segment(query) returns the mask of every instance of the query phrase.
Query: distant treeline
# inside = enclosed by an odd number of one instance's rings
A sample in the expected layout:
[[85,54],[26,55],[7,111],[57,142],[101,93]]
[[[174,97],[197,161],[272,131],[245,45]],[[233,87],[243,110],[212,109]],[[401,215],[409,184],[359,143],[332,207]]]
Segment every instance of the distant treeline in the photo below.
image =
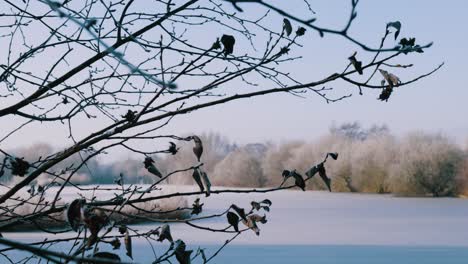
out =
[[[200,135],[204,143],[203,163],[213,185],[243,187],[263,187],[278,186],[282,181],[281,172],[285,169],[294,169],[303,173],[312,166],[322,161],[325,153],[332,151],[339,153],[339,160],[325,164],[328,174],[332,179],[332,191],[344,192],[391,193],[399,195],[420,196],[456,196],[468,193],[468,150],[443,135],[423,132],[416,132],[400,137],[394,136],[386,126],[375,126],[365,129],[356,122],[332,127],[327,135],[310,141],[300,141],[280,143],[258,143],[239,146],[230,142],[227,138],[215,133],[204,134]],[[148,173],[143,164],[141,159],[130,159],[104,165],[95,160],[80,169],[78,174],[74,176],[73,183],[90,184],[112,184],[121,172],[124,176],[124,183],[154,183],[154,176]],[[196,164],[192,150],[192,142],[177,142],[180,149],[177,155],[163,155],[153,157],[156,165],[164,174],[173,170],[186,168]],[[51,146],[40,144],[27,149],[19,149],[14,152],[19,156],[31,160],[52,153]],[[171,178],[171,184],[194,184],[191,175],[191,171],[180,173]],[[317,179],[313,179],[306,184],[308,190],[326,190],[323,182]],[[77,156],[66,164],[62,164],[63,168],[79,163],[81,157]],[[52,176],[45,175],[38,180],[39,185],[52,181]],[[7,171],[1,179],[2,182],[15,181]]]

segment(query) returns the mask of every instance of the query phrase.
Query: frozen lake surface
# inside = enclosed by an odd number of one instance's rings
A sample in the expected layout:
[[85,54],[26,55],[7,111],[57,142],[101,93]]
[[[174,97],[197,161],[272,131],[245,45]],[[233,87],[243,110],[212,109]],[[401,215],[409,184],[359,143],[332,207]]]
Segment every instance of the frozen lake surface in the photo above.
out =
[[[273,202],[271,212],[267,214],[268,224],[260,225],[261,233],[258,237],[252,232],[244,233],[225,249],[214,259],[214,263],[380,263],[465,263],[468,258],[468,200],[452,198],[398,198],[385,195],[353,194],[318,192],[283,191],[267,194],[233,194],[213,195],[208,199],[200,197],[205,206],[203,214],[219,213],[233,203],[246,208],[250,207],[250,201],[268,198]],[[185,240],[189,249],[205,248],[209,256],[232,235],[196,230],[185,224],[171,224],[173,238]],[[134,241],[134,251],[135,261],[139,263],[150,263],[154,253],[144,240]],[[6,238],[30,241],[43,237],[43,233],[3,233]],[[196,224],[213,227],[225,227],[227,221],[223,218],[197,221]],[[137,230],[143,231],[155,228],[158,224],[134,225]],[[168,246],[167,241],[155,248],[156,254],[160,254]],[[181,191],[188,191],[195,187],[183,186]],[[120,254],[124,260],[129,260],[121,248]],[[19,252],[10,252],[9,256],[24,254]],[[190,205],[196,197],[192,195],[188,201]]]

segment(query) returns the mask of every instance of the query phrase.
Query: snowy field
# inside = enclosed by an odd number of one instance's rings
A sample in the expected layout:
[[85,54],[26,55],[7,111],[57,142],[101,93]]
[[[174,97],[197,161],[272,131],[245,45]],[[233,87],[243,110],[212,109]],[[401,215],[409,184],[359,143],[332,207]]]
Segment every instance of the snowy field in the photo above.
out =
[[[465,263],[468,258],[468,200],[453,198],[399,198],[383,195],[353,194],[318,192],[283,191],[269,194],[233,194],[213,195],[208,199],[200,197],[205,204],[204,215],[222,211],[234,202],[240,206],[248,208],[251,201],[267,198],[273,201],[271,212],[267,214],[268,224],[260,225],[261,233],[258,237],[252,232],[244,233],[217,256],[213,263],[383,263]],[[205,248],[208,254],[213,253],[230,235],[195,230],[185,224],[173,224],[171,228],[174,239],[183,239],[190,249]],[[154,252],[144,240],[138,240],[134,243],[134,260],[138,263],[150,263],[155,253],[159,254],[168,246],[167,241],[155,248]],[[3,233],[6,238],[28,241],[40,239],[45,234],[33,232]],[[197,221],[197,224],[213,227],[227,226],[224,216],[222,219]],[[155,224],[133,226],[140,231],[154,229]],[[119,252],[123,260],[129,260],[123,247]],[[9,251],[8,256],[12,257],[22,255],[26,253]],[[190,190],[194,187],[182,186],[183,191]],[[188,205],[197,197],[193,196],[188,199]],[[67,196],[74,195],[68,192]]]

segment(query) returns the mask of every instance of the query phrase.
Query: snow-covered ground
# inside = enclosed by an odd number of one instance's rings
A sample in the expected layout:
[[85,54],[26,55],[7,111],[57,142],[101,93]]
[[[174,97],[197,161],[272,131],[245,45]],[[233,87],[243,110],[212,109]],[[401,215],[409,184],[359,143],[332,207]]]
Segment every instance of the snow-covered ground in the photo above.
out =
[[[203,215],[222,211],[233,203],[248,209],[252,200],[270,199],[273,203],[271,210],[267,215],[268,223],[260,226],[261,234],[257,237],[252,231],[243,234],[224,250],[214,263],[465,263],[468,258],[468,200],[453,198],[399,198],[382,195],[332,193],[322,192],[283,191],[267,194],[233,194],[213,195],[207,199],[200,195],[201,201],[205,203]],[[172,237],[184,240],[189,248],[195,249],[199,246],[207,249],[208,255],[231,236],[222,234],[196,230],[184,224],[172,224]],[[134,241],[134,251],[135,261],[139,263],[150,263],[154,253],[144,240]],[[44,233],[4,233],[5,238],[31,240],[42,238]],[[213,227],[227,226],[225,218],[220,219],[197,221],[197,224]],[[135,227],[141,231],[155,228],[156,224],[148,224]],[[168,242],[164,242],[155,250],[161,252]],[[183,186],[180,191],[189,191],[195,187]],[[188,199],[188,205],[197,197],[193,196]],[[120,249],[121,256],[125,257],[125,249]],[[8,255],[21,254],[17,251]]]

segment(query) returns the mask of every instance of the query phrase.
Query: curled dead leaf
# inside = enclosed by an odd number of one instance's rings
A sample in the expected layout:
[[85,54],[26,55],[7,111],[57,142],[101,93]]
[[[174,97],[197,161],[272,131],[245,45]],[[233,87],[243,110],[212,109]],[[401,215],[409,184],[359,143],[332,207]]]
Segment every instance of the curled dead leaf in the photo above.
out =
[[355,56],[356,53],[354,54],[348,58],[353,66],[354,66],[355,70],[361,75],[363,74],[362,63],[362,62],[357,60]]
[[385,80],[389,85],[392,88],[399,85],[401,82],[399,78],[395,75],[384,70],[380,69],[379,70],[380,74],[381,73]]
[[175,248],[174,252],[177,260],[180,264],[189,264],[191,263],[191,259],[190,256],[193,251],[191,250],[186,250],[186,245],[182,240],[178,239],[174,244],[175,244]]
[[192,176],[195,181],[199,187],[200,188],[200,192],[204,192],[204,187],[201,177],[200,169],[199,168],[195,168],[192,174]]
[[331,179],[327,176],[326,171],[326,170],[323,163],[320,163],[318,166],[317,164],[318,170],[319,175],[326,185],[330,192],[331,192]]
[[305,34],[306,30],[304,27],[299,27],[296,32],[296,35],[299,36],[303,36]]
[[399,21],[394,21],[396,22],[391,22],[387,23],[387,26],[386,27],[388,32],[388,29],[392,27],[392,28],[396,29],[394,36],[395,40],[397,39],[401,29],[401,22]]
[[126,252],[127,256],[128,256],[132,259],[133,259],[132,250],[132,242],[130,234],[129,236],[128,228],[125,233],[124,239],[125,249],[126,247]]
[[207,197],[210,196],[211,188],[211,183],[206,172],[200,170],[201,172],[201,177],[203,181],[206,191],[206,195]]
[[166,224],[164,224],[161,228],[160,234],[159,235],[159,239],[158,237],[157,241],[161,242],[165,240],[166,239],[171,242],[173,242],[173,239],[170,230],[170,226]]
[[287,36],[291,36],[290,35],[292,32],[292,26],[290,22],[287,18],[284,18],[283,21],[283,30],[285,31]]
[[82,221],[82,206],[84,205],[85,201],[82,199],[75,199],[68,205],[66,213],[67,219],[67,221],[70,226],[74,231],[78,231],[78,229]]
[[233,36],[229,35],[223,35],[221,38],[221,43],[223,44],[224,48],[224,53],[225,55],[232,54],[233,52],[233,48],[235,43],[235,39]]
[[190,137],[193,141],[194,139],[195,146],[193,147],[193,151],[195,155],[196,156],[198,161],[200,162],[202,154],[203,154],[203,145],[202,140],[197,136],[195,135]]
[[236,232],[239,232],[238,225],[239,221],[239,217],[238,215],[234,213],[229,211],[227,214],[227,219],[229,224],[233,227]]
[[160,178],[162,178],[162,174],[161,173],[156,167],[154,164],[154,160],[150,157],[146,157],[144,161],[144,165],[147,170],[154,175]]
[[332,157],[332,159],[337,160],[338,159],[338,155],[340,155],[336,152],[329,152],[331,153],[327,153],[327,157],[328,156]]
[[247,220],[245,212],[246,211],[242,208],[241,208],[234,204],[232,204],[231,207],[243,220]]

